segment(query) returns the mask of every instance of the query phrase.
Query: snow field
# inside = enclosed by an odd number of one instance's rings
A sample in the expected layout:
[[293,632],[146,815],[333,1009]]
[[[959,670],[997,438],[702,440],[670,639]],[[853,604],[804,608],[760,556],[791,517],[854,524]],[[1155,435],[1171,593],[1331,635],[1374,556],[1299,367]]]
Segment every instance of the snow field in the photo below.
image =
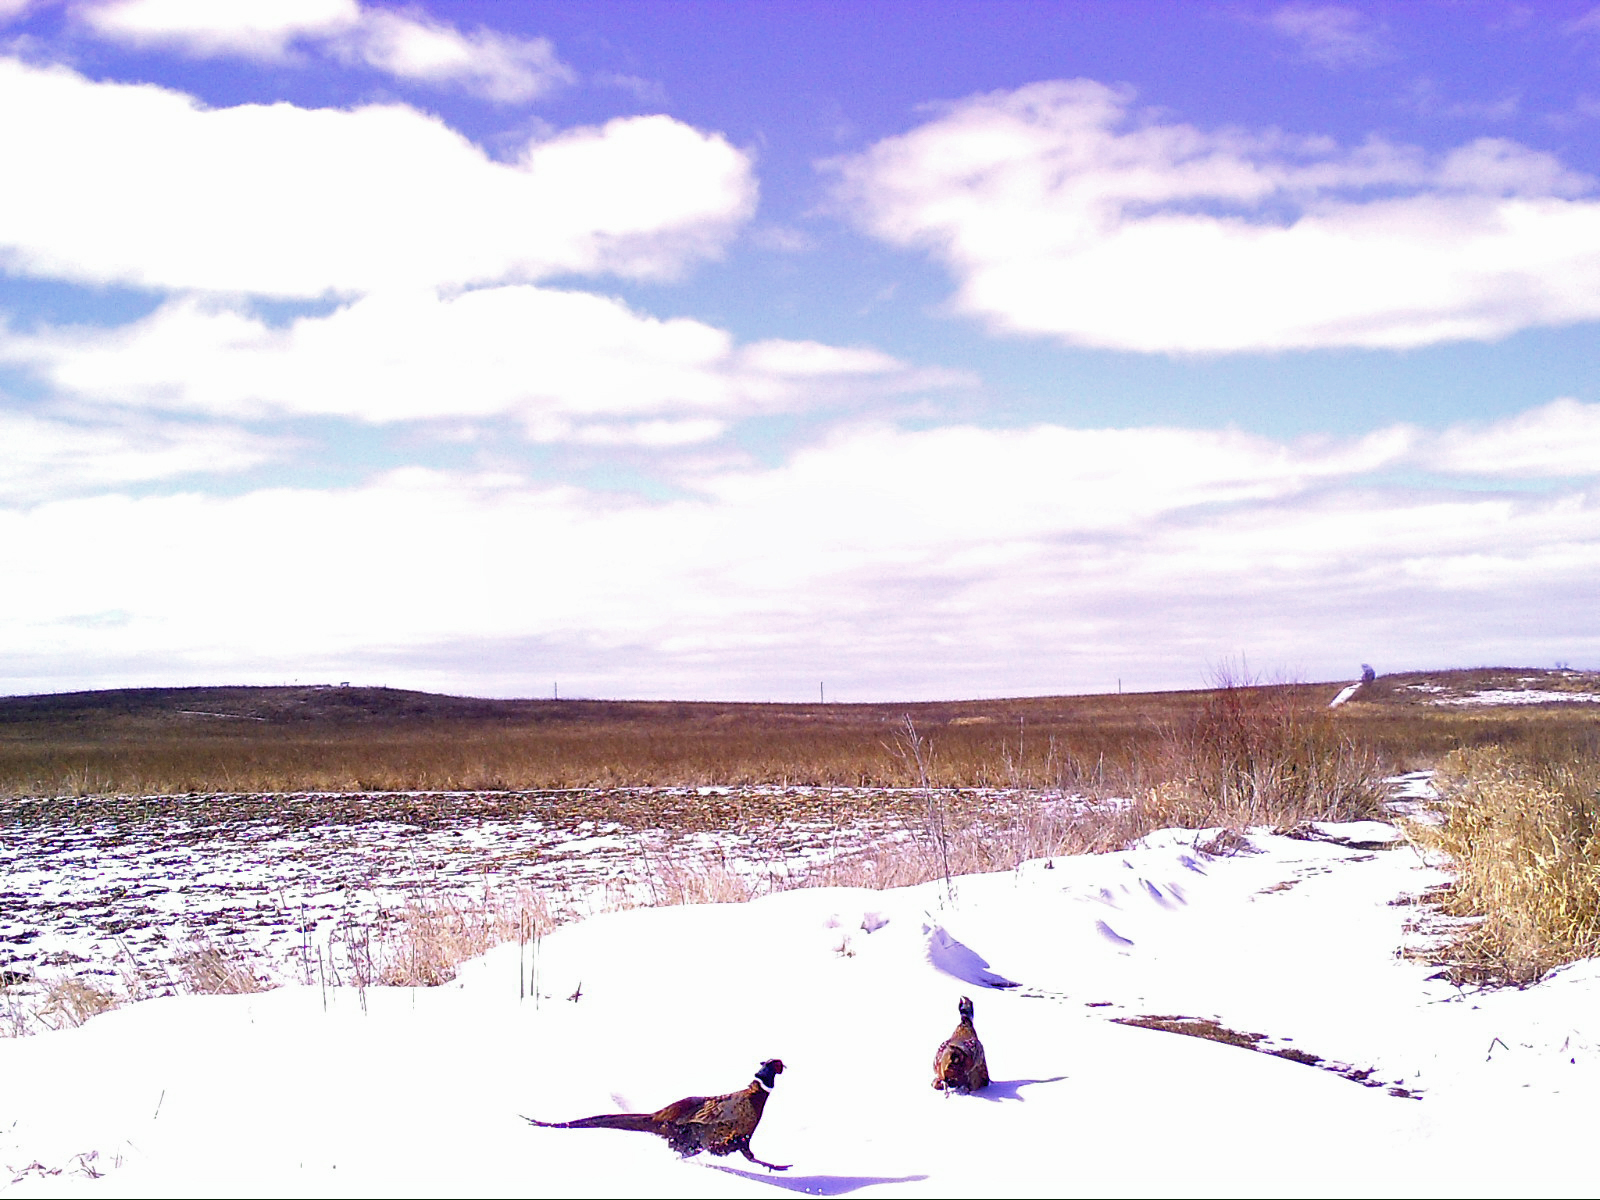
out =
[[[1600,972],[1582,963],[1527,991],[1459,992],[1423,963],[1397,955],[1418,907],[1390,904],[1444,879],[1408,847],[1371,849],[1395,836],[1389,825],[1322,826],[1346,844],[1251,834],[1258,852],[1211,858],[1194,849],[1207,835],[1168,830],[1126,853],[1032,862],[1015,871],[906,889],[800,889],[744,904],[621,911],[557,929],[537,946],[537,999],[518,997],[534,947],[500,946],[439,989],[286,988],[253,996],[169,998],[132,1005],[69,1031],[0,1043],[0,1163],[20,1175],[16,1195],[771,1195],[774,1189],[824,1195],[1242,1195],[1539,1194],[1593,1194],[1589,1133],[1600,1085],[1593,1026]],[[752,1143],[757,1156],[795,1166],[776,1176],[739,1158],[678,1160],[658,1138],[615,1131],[530,1129],[517,1114],[557,1120],[736,1089],[768,1056],[787,1063]],[[1402,1099],[1322,1069],[1210,1041],[1112,1023],[1112,1016],[1207,1016],[1422,1093]],[[960,995],[972,995],[995,1083],[981,1095],[948,1098],[931,1088],[933,1050],[954,1025]],[[73,1170],[93,1150],[100,1180]]]

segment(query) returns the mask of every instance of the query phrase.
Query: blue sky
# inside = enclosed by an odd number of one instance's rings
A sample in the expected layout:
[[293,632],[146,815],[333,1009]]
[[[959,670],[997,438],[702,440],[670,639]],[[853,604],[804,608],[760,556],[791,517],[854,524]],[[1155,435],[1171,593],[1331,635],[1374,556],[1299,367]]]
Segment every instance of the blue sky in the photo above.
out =
[[1199,685],[1227,663],[1270,677],[1345,678],[1360,670],[1501,663],[1600,666],[1592,598],[1600,592],[1600,153],[1600,9],[1588,4],[435,3],[0,0],[0,532],[0,691],[131,685],[342,680],[488,694],[807,700],[964,697]]

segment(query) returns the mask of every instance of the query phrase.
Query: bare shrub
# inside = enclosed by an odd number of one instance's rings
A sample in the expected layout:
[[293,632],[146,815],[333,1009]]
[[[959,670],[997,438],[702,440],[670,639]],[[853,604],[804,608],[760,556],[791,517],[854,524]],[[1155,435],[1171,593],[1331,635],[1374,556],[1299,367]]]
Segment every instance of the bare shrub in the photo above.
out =
[[1344,733],[1325,707],[1308,705],[1293,687],[1243,685],[1224,673],[1191,716],[1169,732],[1161,773],[1166,779],[1145,793],[1144,804],[1161,824],[1194,828],[1268,826],[1281,831],[1315,820],[1355,820],[1381,815],[1383,798],[1382,773],[1376,754]]
[[1447,856],[1457,869],[1456,885],[1439,895],[1442,909],[1453,916],[1482,918],[1464,930],[1450,949],[1461,975],[1529,983],[1557,965],[1600,953],[1600,766],[1592,760],[1541,763],[1515,757],[1498,748],[1460,750],[1448,757],[1435,781],[1442,824],[1412,823],[1407,830],[1414,840]]
[[953,899],[947,807],[942,793],[936,793],[929,782],[934,748],[931,741],[919,735],[912,717],[907,713],[897,734],[898,749],[903,760],[914,769],[924,798],[925,810],[924,838],[937,855],[940,873],[944,879],[947,897]]

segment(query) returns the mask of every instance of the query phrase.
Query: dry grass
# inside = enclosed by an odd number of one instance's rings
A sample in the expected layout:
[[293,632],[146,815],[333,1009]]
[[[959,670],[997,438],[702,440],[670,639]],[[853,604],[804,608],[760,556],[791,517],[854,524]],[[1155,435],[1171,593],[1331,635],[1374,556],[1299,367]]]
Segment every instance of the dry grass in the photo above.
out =
[[1495,748],[1456,752],[1445,763],[1438,778],[1442,824],[1413,823],[1409,831],[1417,841],[1448,856],[1457,870],[1456,883],[1440,895],[1441,907],[1452,916],[1475,918],[1450,949],[1456,971],[1466,977],[1496,979],[1520,984],[1534,981],[1553,967],[1600,952],[1600,763],[1593,759],[1531,762]]
[[1442,706],[1431,703],[1433,695],[1418,688],[1440,688],[1439,694],[1460,695],[1480,690],[1516,688],[1526,680],[1541,691],[1600,691],[1600,676],[1590,673],[1512,668],[1478,668],[1462,670],[1385,675],[1361,689],[1353,700],[1336,711],[1338,725],[1351,739],[1378,752],[1387,771],[1397,772],[1435,768],[1457,749],[1497,747],[1528,761],[1559,761],[1600,755],[1600,706],[1573,704],[1508,707],[1482,706]]
[[172,960],[182,991],[192,995],[243,994],[265,991],[271,985],[256,973],[252,958],[242,950],[218,945],[206,937],[194,937]]
[[[466,791],[724,785],[919,787],[924,781],[915,759],[894,751],[906,717],[938,748],[926,766],[927,783],[941,788],[1043,788],[1097,795],[1130,795],[1172,778],[1173,739],[1210,721],[1225,736],[1231,714],[1217,711],[1217,692],[1231,693],[1230,704],[1287,708],[1321,716],[1314,736],[1340,738],[1374,756],[1388,772],[1431,767],[1456,748],[1495,743],[1535,757],[1559,756],[1580,745],[1600,752],[1600,723],[1590,705],[1476,710],[1433,706],[1411,684],[1434,683],[1457,690],[1504,685],[1534,674],[1549,691],[1600,686],[1573,673],[1488,669],[1379,677],[1338,710],[1325,709],[1341,684],[1287,684],[1139,694],[1047,697],[921,704],[786,704],[480,700],[374,688],[239,688],[159,689],[0,699],[0,796],[129,795],[319,791]],[[1286,782],[1250,775],[1227,786],[1281,792]]]
[[1328,708],[1307,706],[1286,688],[1240,686],[1226,681],[1206,696],[1189,719],[1170,734],[1163,781],[1148,791],[1146,802],[1163,824],[1197,828],[1267,826],[1284,831],[1311,821],[1363,819],[1379,815],[1383,798],[1382,771],[1377,753],[1344,731]]
[[120,1000],[116,993],[79,976],[64,976],[49,984],[44,994],[32,1011],[33,1018],[48,1029],[57,1030],[78,1027],[91,1018],[119,1006]]
[[[1015,787],[1126,792],[1161,746],[1165,730],[1185,720],[1203,700],[1203,691],[901,705],[804,705],[569,701],[472,701],[379,689],[240,688],[126,692],[0,700],[0,796],[125,795],[318,791],[465,791],[725,785],[908,787],[922,784],[916,764],[890,751],[906,716],[939,746],[927,780],[936,787]],[[1308,706],[1326,705],[1329,687],[1291,688]]]
[[[510,940],[530,941],[560,923],[545,893],[524,888],[516,893],[499,894],[486,890],[480,898],[451,895],[415,897],[404,908],[361,936],[346,936],[348,981],[363,986],[436,986],[453,980],[460,964]],[[346,982],[336,971],[333,983]]]

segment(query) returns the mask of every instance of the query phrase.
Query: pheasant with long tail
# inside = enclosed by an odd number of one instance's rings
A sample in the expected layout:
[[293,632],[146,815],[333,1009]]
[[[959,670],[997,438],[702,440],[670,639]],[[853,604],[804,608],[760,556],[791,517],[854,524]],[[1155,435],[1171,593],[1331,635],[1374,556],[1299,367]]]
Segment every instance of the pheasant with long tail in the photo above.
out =
[[750,1161],[773,1171],[789,1170],[789,1165],[772,1164],[755,1157],[750,1148],[749,1142],[758,1125],[777,1075],[785,1069],[782,1060],[770,1059],[760,1065],[748,1088],[714,1097],[688,1096],[651,1113],[602,1114],[563,1122],[548,1122],[524,1117],[532,1125],[545,1128],[603,1128],[653,1133],[666,1139],[675,1151],[686,1157],[705,1151],[720,1157],[737,1151]]

